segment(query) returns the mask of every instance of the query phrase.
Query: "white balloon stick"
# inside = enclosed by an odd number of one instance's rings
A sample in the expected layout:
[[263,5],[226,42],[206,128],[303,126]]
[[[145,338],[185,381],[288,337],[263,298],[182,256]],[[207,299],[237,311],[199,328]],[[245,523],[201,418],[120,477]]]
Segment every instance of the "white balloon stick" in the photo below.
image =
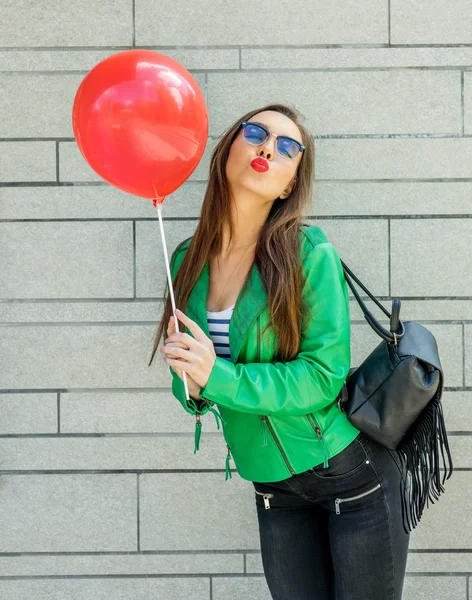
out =
[[[167,278],[168,280],[174,319],[176,329],[176,333],[180,332],[179,327],[179,320],[175,313],[176,307],[169,261],[162,218],[161,204],[155,203],[156,208],[158,213],[160,230],[165,260],[165,264],[167,273]],[[187,373],[183,369],[183,379],[186,397],[188,401],[190,398],[188,387]]]

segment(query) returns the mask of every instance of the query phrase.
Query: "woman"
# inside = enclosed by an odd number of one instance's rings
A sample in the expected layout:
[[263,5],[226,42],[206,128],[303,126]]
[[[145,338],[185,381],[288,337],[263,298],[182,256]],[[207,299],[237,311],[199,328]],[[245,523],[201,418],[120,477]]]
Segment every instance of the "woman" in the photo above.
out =
[[[233,457],[240,476],[254,484],[264,574],[274,600],[396,600],[401,599],[410,534],[403,528],[400,493],[401,470],[395,453],[378,444],[354,427],[335,401],[350,369],[350,322],[348,290],[339,256],[320,228],[302,224],[302,215],[311,205],[314,164],[314,142],[296,110],[277,103],[247,113],[227,130],[212,153],[208,185],[195,235],[181,243],[172,254],[171,273],[183,331],[176,334],[168,288],[163,315],[155,339],[150,365],[166,326],[168,336],[160,349],[173,376],[172,391],[187,412],[196,416],[195,452],[199,447],[203,415],[210,411],[221,421],[227,446],[226,477],[231,476],[229,461]],[[186,397],[182,372],[186,371],[190,400]]]

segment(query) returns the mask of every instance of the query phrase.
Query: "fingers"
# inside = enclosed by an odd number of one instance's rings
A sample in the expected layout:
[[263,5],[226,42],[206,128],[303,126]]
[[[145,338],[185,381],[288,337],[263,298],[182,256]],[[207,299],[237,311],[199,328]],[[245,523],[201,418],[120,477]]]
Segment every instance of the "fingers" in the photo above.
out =
[[[174,343],[184,348],[189,350],[195,347],[195,338],[190,335],[184,331],[175,331],[175,320],[172,315],[169,320],[169,324],[167,328],[167,339],[163,342],[167,345],[174,345]],[[204,334],[205,339],[209,339],[205,336]],[[202,330],[197,326],[200,331]]]
[[[168,358],[171,358],[179,360],[187,360],[189,349],[184,345],[171,344],[167,344],[160,349],[161,353]],[[169,350],[169,346],[173,346],[174,350]]]
[[177,334],[171,334],[164,342],[166,346],[174,346],[182,348],[186,350],[192,350],[196,351],[199,346],[201,346],[192,336],[185,332],[181,332]]
[[[188,350],[188,347],[184,344],[180,342],[171,342],[166,344],[167,347],[172,346],[172,347],[181,348],[185,350]],[[179,358],[176,354],[172,353],[173,354],[167,353],[164,355],[167,356],[171,358]]]
[[171,316],[169,320],[169,323],[167,329],[167,337],[169,337],[172,333],[176,333],[175,321],[173,316]]
[[[208,339],[204,332],[196,322],[192,320],[186,315],[178,309],[176,309],[176,314],[178,318],[190,331],[193,335],[194,339],[201,343],[205,343]],[[187,334],[185,334],[191,339],[193,338]]]
[[[164,355],[164,360],[176,373],[182,380],[182,369],[176,369],[166,361],[167,358],[175,360],[185,360],[185,357],[182,353],[178,352],[179,349],[188,352],[193,346],[196,343],[194,338],[185,332],[176,332],[176,323],[173,315],[170,315],[167,331],[167,337],[164,343],[166,348],[166,352],[162,347],[160,350]],[[169,352],[168,347],[173,347],[177,350],[174,352]]]

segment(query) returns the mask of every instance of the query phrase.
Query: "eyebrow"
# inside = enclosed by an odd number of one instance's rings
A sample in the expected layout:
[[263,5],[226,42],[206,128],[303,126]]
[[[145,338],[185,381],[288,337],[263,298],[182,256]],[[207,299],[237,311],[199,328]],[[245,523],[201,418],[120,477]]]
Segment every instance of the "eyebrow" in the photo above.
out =
[[[270,127],[266,124],[262,122],[258,121],[248,121],[251,123],[257,124],[262,126],[266,128],[270,131]],[[287,135],[282,135],[282,137],[287,137],[296,141],[299,141],[297,140],[291,136]],[[301,143],[300,141],[299,143]]]
[[270,129],[268,125],[262,122],[258,121],[251,121],[249,122],[264,126],[265,127],[268,129]]

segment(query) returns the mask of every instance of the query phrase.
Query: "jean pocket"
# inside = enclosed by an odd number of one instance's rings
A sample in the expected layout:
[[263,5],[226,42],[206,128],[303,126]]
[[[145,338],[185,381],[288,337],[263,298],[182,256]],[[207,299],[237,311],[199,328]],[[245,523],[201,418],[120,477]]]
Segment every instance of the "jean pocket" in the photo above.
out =
[[335,514],[341,514],[340,503],[349,503],[344,505],[343,511],[351,511],[359,508],[359,505],[354,503],[360,500],[366,498],[364,497],[369,496],[378,490],[382,487],[380,483],[376,483],[373,487],[358,494],[351,496],[345,497],[337,497],[335,500]]
[[318,465],[307,472],[312,473],[317,477],[323,479],[338,480],[346,478],[358,473],[364,468],[369,465],[370,462],[365,449],[359,438],[363,435],[361,431],[356,438],[345,448],[340,452],[328,460],[328,467],[324,467],[323,464]]

